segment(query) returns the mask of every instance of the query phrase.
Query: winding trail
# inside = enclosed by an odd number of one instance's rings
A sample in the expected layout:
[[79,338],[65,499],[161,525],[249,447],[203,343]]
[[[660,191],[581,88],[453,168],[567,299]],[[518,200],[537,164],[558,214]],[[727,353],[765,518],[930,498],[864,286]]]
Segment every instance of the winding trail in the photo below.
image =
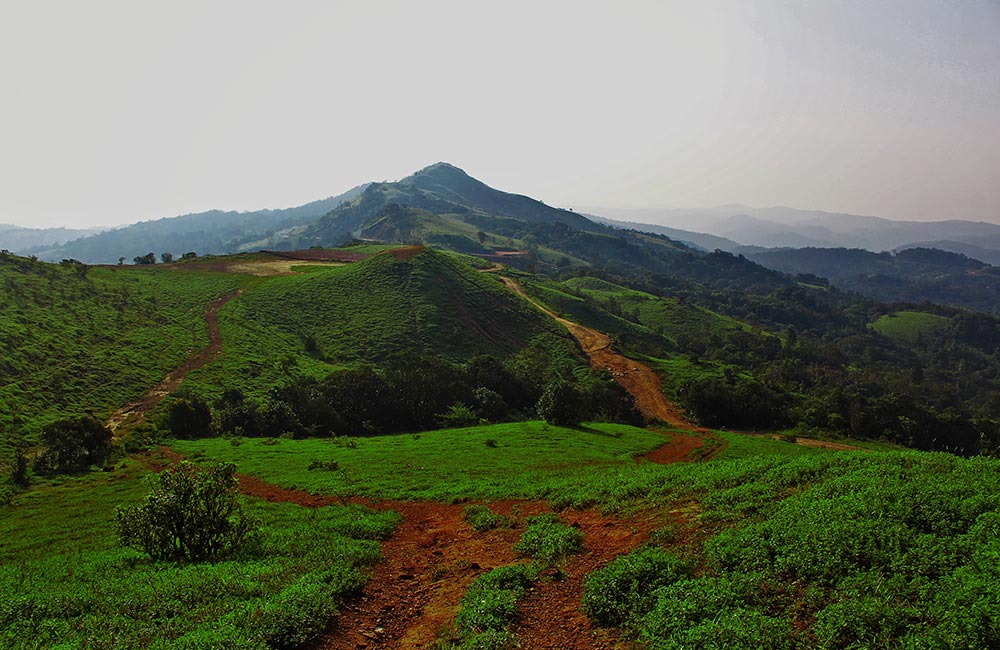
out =
[[116,438],[120,437],[120,431],[130,430],[142,422],[147,413],[153,410],[165,396],[177,389],[189,373],[203,367],[218,356],[222,350],[222,339],[217,320],[218,313],[224,305],[242,293],[241,288],[228,293],[209,303],[205,307],[204,318],[208,328],[209,344],[166,375],[162,380],[139,399],[129,403],[112,413],[106,424]]
[[698,433],[705,433],[709,430],[694,425],[685,419],[680,409],[666,398],[661,389],[662,383],[658,375],[648,366],[613,351],[610,337],[603,333],[562,317],[552,311],[527,294],[523,287],[510,277],[499,275],[499,279],[509,288],[527,300],[538,309],[562,324],[577,340],[590,359],[592,367],[599,370],[606,370],[634,397],[636,405],[647,421],[659,420],[676,428]]

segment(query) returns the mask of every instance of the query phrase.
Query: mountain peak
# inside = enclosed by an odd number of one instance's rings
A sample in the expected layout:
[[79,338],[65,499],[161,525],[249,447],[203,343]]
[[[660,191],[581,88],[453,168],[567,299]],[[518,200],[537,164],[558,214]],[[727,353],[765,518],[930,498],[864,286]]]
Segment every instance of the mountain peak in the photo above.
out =
[[465,171],[458,167],[446,162],[437,162],[422,169],[412,174],[409,178],[403,180],[413,180],[426,177],[441,179],[453,178],[454,179],[467,179],[471,178]]

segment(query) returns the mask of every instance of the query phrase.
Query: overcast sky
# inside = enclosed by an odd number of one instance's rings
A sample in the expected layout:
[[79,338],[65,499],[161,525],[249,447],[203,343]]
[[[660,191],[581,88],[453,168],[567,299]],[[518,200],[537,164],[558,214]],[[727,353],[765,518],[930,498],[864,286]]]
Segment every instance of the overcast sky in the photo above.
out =
[[435,161],[449,161],[496,188],[528,194],[559,206],[682,207],[738,202],[758,206],[779,205],[915,219],[960,218],[1000,221],[1000,2],[975,0],[812,2],[803,1],[505,2],[251,1],[85,2],[35,0],[3,3],[0,19],[0,221],[30,225],[110,225],[215,208],[242,210],[291,206],[338,193],[368,180],[395,180]]

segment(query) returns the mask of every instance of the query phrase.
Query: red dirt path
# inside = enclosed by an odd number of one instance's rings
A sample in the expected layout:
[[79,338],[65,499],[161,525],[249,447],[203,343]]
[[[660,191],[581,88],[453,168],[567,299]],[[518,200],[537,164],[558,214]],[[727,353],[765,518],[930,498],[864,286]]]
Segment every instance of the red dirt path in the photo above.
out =
[[120,429],[130,429],[142,422],[146,414],[154,409],[165,396],[177,389],[189,373],[203,367],[222,352],[222,340],[217,321],[218,312],[226,304],[242,292],[238,290],[226,294],[206,305],[204,316],[208,329],[209,345],[195,354],[169,373],[161,381],[142,397],[118,409],[109,418],[106,425],[117,437]]

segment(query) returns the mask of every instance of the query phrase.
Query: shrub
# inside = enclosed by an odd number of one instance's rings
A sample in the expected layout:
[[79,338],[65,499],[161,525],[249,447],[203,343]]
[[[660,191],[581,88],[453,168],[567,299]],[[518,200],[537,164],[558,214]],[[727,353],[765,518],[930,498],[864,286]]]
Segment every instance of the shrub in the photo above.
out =
[[461,632],[467,635],[472,635],[463,646],[471,645],[475,647],[507,647],[493,643],[483,643],[509,640],[505,628],[515,619],[517,612],[517,602],[535,579],[535,572],[530,566],[516,564],[497,568],[479,577],[470,587],[466,595],[462,600],[462,608],[456,618],[456,625]]
[[63,420],[46,426],[42,434],[42,441],[46,447],[35,463],[35,470],[50,473],[62,473],[86,470],[90,466],[103,464],[110,455],[111,449],[112,433],[92,416],[88,415],[79,418]]
[[212,415],[209,405],[199,398],[193,397],[177,399],[170,404],[167,415],[167,428],[174,437],[185,439],[190,439],[211,436],[213,432]]
[[448,428],[472,426],[478,422],[478,417],[474,411],[468,406],[461,402],[457,402],[449,407],[446,412],[439,416],[443,427]]
[[313,459],[308,466],[308,471],[318,470],[331,471],[335,471],[339,470],[339,462],[335,460],[325,460]]
[[213,559],[233,552],[254,529],[254,522],[244,515],[235,495],[236,481],[234,464],[219,464],[203,468],[184,461],[164,471],[156,477],[152,491],[141,505],[117,509],[115,516],[120,545],[142,550],[155,559],[199,561]]
[[511,525],[513,522],[508,518],[493,512],[489,507],[478,505],[468,505],[463,510],[463,518],[477,531],[481,532]]
[[515,546],[514,551],[521,556],[530,557],[548,564],[555,563],[568,555],[582,551],[582,545],[584,536],[581,531],[565,524],[557,515],[550,513],[527,518],[527,528]]
[[586,613],[598,624],[608,626],[623,625],[631,614],[648,611],[654,590],[692,574],[691,566],[666,550],[655,547],[645,547],[617,558],[601,569],[588,575],[584,582],[583,606]]

